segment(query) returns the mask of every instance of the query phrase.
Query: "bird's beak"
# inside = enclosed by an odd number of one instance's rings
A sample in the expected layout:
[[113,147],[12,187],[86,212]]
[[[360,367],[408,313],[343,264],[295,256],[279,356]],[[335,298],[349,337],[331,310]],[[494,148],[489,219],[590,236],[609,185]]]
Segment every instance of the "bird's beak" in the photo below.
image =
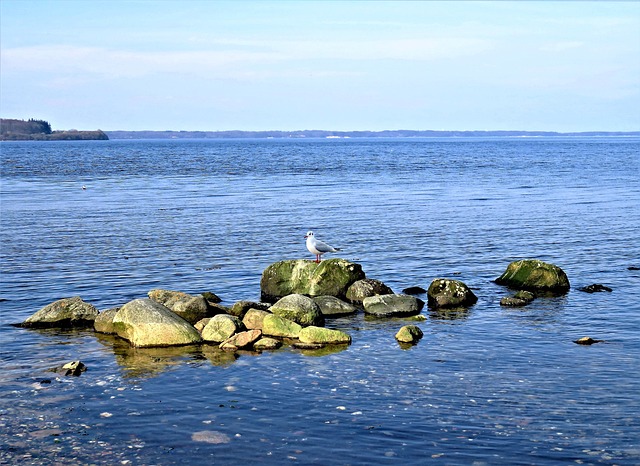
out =
[[308,235],[305,235],[304,237],[305,239],[308,238]]

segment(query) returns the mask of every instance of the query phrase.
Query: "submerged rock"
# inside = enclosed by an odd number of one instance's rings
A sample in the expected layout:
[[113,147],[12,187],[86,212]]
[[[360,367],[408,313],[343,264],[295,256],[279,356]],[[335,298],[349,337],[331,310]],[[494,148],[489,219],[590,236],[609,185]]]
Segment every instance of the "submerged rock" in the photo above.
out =
[[308,260],[290,260],[273,263],[263,271],[261,279],[261,300],[268,302],[274,302],[283,297],[292,294],[301,294],[311,296],[322,296],[327,295],[344,298],[350,285],[356,281],[366,277],[360,265],[338,258],[333,258],[318,263]]
[[31,327],[52,328],[57,327],[61,328],[74,327],[92,327],[96,318],[99,314],[99,310],[92,305],[83,301],[78,295],[77,297],[66,298],[56,301],[44,307],[25,320],[20,326]]
[[604,342],[604,340],[598,340],[587,336],[588,337],[583,337],[579,339],[573,342],[582,345],[591,345],[597,343]]
[[412,286],[402,290],[403,293],[413,295],[426,293],[428,291],[423,288],[419,286]]
[[337,317],[356,313],[358,310],[356,307],[337,298],[332,296],[319,296],[312,299],[319,307],[324,317]]
[[298,294],[293,294],[284,297],[277,301],[270,309],[273,314],[288,319],[297,323],[303,327],[312,325],[319,326],[324,326],[324,317],[319,307],[311,298]]
[[475,294],[471,291],[467,285],[460,281],[456,280],[441,278],[437,278],[432,281],[427,292],[428,296],[428,304],[430,308],[454,308],[467,307],[476,303],[478,299]]
[[614,291],[610,287],[600,284],[593,284],[591,285],[580,288],[579,287],[579,291],[588,292],[586,293],[605,292],[610,292]]
[[118,336],[127,340],[135,347],[151,347],[166,346],[187,345],[201,342],[201,336],[193,326],[163,305],[151,299],[136,299],[124,305],[114,316],[113,324]]
[[350,302],[358,304],[361,304],[364,299],[372,296],[393,294],[392,289],[379,280],[366,278],[354,282],[348,289],[346,293],[346,299]]
[[570,288],[570,284],[567,276],[563,270],[555,265],[532,259],[516,261],[509,264],[505,272],[495,280],[495,283],[514,289],[545,292],[557,295],[565,294]]
[[404,343],[409,343],[414,344],[418,342],[423,336],[423,332],[418,326],[414,325],[405,325],[396,333],[395,337],[399,342]]
[[87,369],[86,365],[80,361],[73,361],[52,369],[51,368],[51,372],[62,373],[66,376],[80,376],[83,371],[84,373]]
[[390,294],[386,295],[378,295],[369,297],[364,299],[363,304],[365,313],[371,315],[379,317],[409,316],[419,314],[424,305],[423,301],[413,296],[398,294]]
[[107,309],[99,313],[94,322],[94,330],[99,333],[110,334],[115,334],[116,332],[115,328],[113,324],[113,319],[116,314],[120,309],[120,307],[115,307],[113,308]]
[[528,291],[523,290],[519,290],[513,297],[505,297],[501,299],[500,304],[501,306],[514,307],[520,307],[525,306],[532,302],[535,298],[534,294]]

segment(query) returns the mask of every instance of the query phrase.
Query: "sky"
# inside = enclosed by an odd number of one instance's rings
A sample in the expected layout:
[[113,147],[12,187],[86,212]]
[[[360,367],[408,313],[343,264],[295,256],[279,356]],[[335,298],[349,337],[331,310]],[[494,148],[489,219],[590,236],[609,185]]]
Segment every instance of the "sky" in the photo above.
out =
[[468,1],[240,1],[0,0],[0,114],[2,118],[45,119],[56,129],[149,130],[383,130],[388,129],[443,130],[640,131],[640,1]]

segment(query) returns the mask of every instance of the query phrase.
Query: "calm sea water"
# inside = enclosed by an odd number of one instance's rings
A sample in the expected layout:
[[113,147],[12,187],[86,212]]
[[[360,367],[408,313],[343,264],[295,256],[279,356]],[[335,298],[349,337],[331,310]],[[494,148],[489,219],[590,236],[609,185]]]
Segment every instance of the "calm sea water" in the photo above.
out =
[[[636,138],[544,139],[394,140],[297,140],[17,142],[1,143],[0,318],[0,464],[259,464],[487,464],[640,464],[640,272],[628,268],[640,266],[640,141]],[[461,279],[480,297],[476,305],[463,312],[439,314],[424,309],[423,340],[412,348],[401,348],[393,339],[403,320],[369,320],[360,316],[330,320],[328,325],[351,333],[353,345],[320,352],[285,349],[260,355],[222,353],[211,347],[136,350],[119,340],[87,331],[27,330],[11,326],[58,298],[77,295],[101,309],[123,304],[158,287],[194,293],[215,291],[227,306],[240,299],[258,300],[261,273],[272,261],[312,257],[305,249],[303,235],[308,230],[342,250],[339,256],[360,263],[368,277],[380,279],[397,291],[441,277]],[[523,309],[502,308],[498,301],[510,291],[491,283],[512,260],[536,257],[564,268],[573,289],[561,298],[540,298]],[[78,358],[90,368],[80,378],[65,378],[46,370]],[[587,294],[577,289],[597,282],[609,286],[614,292]],[[590,347],[572,343],[583,335],[607,341]]]

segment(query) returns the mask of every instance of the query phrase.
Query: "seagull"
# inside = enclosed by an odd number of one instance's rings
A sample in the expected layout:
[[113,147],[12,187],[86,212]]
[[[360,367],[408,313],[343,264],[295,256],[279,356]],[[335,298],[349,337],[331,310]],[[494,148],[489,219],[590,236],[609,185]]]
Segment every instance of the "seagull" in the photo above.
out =
[[336,252],[340,250],[339,248],[335,248],[323,242],[316,239],[314,235],[313,231],[308,231],[305,236],[306,240],[306,247],[311,253],[316,255],[316,263],[320,263],[322,254]]

